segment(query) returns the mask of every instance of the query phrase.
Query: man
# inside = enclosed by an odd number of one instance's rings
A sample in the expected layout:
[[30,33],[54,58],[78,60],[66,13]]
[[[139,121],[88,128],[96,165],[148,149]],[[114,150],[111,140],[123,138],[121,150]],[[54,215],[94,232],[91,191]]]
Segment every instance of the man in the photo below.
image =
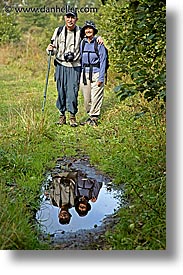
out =
[[[66,124],[66,117],[65,113],[67,110],[70,114],[70,126],[75,127],[78,125],[76,121],[76,114],[78,111],[78,94],[80,79],[81,70],[80,53],[80,46],[81,38],[80,27],[77,26],[76,23],[78,19],[76,11],[68,11],[64,17],[65,21],[65,26],[60,28],[56,28],[52,37],[53,43],[47,47],[47,52],[52,51],[52,54],[55,55],[55,63],[56,67],[55,76],[58,94],[56,105],[60,112],[60,118],[58,124],[61,125]],[[102,38],[98,38],[98,42],[103,43]]]
[[50,190],[50,196],[52,205],[56,206],[56,207],[60,208],[59,215],[58,214],[59,222],[62,224],[69,224],[72,216],[69,211],[74,205],[75,196],[74,192],[75,186],[75,181],[77,177],[77,172],[63,172],[63,173],[52,175],[52,180],[53,178],[52,184]]

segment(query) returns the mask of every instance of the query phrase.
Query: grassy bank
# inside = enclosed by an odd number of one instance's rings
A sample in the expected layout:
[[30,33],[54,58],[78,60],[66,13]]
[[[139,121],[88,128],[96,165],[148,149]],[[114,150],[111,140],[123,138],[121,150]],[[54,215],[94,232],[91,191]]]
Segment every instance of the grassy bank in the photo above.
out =
[[[165,113],[160,102],[147,103],[142,97],[133,97],[121,103],[115,96],[110,85],[114,77],[111,72],[106,89],[100,124],[97,128],[83,127],[72,128],[67,125],[59,128],[55,123],[58,119],[58,112],[55,106],[56,95],[55,84],[53,78],[53,65],[51,70],[45,111],[43,115],[41,110],[47,65],[45,53],[37,50],[36,45],[33,45],[24,52],[18,46],[11,49],[3,47],[1,51],[3,58],[0,69],[2,78],[0,86],[1,107],[0,112],[1,120],[0,133],[1,137],[0,156],[1,165],[0,172],[0,200],[1,204],[0,225],[0,249],[48,249],[47,245],[39,242],[39,234],[34,219],[35,213],[39,205],[40,186],[43,180],[45,171],[53,167],[58,157],[76,155],[79,149],[90,156],[91,162],[114,179],[115,184],[124,184],[129,205],[119,212],[120,221],[114,232],[106,232],[106,240],[111,248],[124,250],[135,249],[149,250],[154,249],[166,249],[166,231],[165,208],[166,204],[165,167]],[[83,120],[85,116],[82,97],[79,93],[79,105],[78,120]],[[142,114],[142,109],[147,111]]]

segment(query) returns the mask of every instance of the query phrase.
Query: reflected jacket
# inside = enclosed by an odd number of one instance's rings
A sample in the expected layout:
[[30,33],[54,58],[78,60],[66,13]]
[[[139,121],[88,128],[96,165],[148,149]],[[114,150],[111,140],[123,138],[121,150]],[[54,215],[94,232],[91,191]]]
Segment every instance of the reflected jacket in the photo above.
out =
[[75,186],[75,196],[77,197],[81,197],[83,196],[87,197],[90,201],[90,199],[95,198],[97,199],[101,188],[102,186],[102,182],[98,182],[92,179],[88,179],[80,178],[78,176],[78,181]]
[[75,186],[75,182],[76,181],[61,177],[59,174],[54,177],[53,178],[52,185],[50,189],[50,197],[53,205],[61,208],[64,205],[68,205],[70,209],[73,205],[74,207],[74,199],[75,197],[74,192]]

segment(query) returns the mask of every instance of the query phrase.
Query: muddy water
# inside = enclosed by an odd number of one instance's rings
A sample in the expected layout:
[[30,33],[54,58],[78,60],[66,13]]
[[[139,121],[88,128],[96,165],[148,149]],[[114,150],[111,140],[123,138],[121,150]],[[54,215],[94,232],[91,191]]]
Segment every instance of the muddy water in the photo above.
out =
[[[78,158],[72,158],[68,159],[64,158],[58,160],[55,168],[51,171],[47,173],[46,179],[43,185],[41,203],[39,211],[37,213],[37,220],[41,228],[42,232],[49,234],[56,237],[66,234],[78,232],[84,230],[90,232],[87,230],[93,230],[99,229],[102,225],[104,220],[108,217],[110,223],[111,221],[110,217],[115,214],[118,209],[123,206],[123,191],[122,187],[116,188],[111,179],[107,177],[101,173],[91,166],[87,157]],[[87,180],[95,181],[95,184],[100,184],[101,186],[96,202],[91,202],[90,200],[91,209],[86,216],[80,217],[73,206],[69,211],[72,216],[69,224],[63,225],[59,223],[58,218],[59,208],[52,205],[51,200],[49,194],[50,187],[52,183],[53,178],[52,177],[54,173],[60,173],[67,171],[72,171],[79,172],[82,179]]]

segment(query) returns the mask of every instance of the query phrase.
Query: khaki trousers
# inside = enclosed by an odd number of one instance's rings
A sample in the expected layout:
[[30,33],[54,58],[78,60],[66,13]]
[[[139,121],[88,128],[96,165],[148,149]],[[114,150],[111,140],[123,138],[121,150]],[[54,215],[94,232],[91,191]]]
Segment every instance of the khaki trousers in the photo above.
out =
[[99,87],[98,88],[97,83],[99,76],[99,72],[97,73],[93,73],[92,76],[92,84],[91,81],[89,79],[89,73],[86,73],[86,75],[87,85],[84,85],[83,80],[83,72],[81,75],[80,88],[84,98],[84,106],[87,113],[91,116],[99,116],[100,114],[100,110],[102,105],[104,93],[104,84],[103,84]]

